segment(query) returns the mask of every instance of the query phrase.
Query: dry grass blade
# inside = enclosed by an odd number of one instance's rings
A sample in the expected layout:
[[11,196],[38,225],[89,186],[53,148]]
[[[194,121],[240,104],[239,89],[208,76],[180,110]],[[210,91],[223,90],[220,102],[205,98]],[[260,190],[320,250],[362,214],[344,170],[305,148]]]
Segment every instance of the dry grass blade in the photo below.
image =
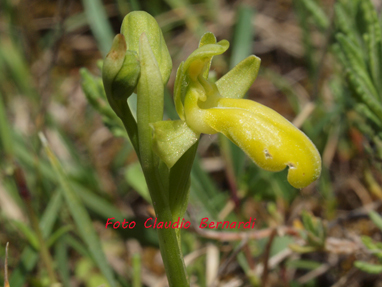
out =
[[[199,235],[203,237],[220,241],[237,241],[242,240],[253,239],[251,240],[265,238],[271,236],[275,228],[269,228],[255,231],[251,232],[229,232],[217,231],[198,229],[196,228],[195,230]],[[280,226],[276,228],[276,232],[280,235],[284,235],[286,234],[298,237],[301,237],[297,230],[291,227],[285,226]]]
[[4,287],[10,287],[8,279],[8,254],[9,242],[7,242],[5,252],[5,257],[4,274]]
[[298,279],[298,282],[301,284],[305,284],[310,281],[328,271],[332,266],[329,264],[322,264],[321,266],[311,271]]
[[206,272],[206,282],[207,286],[215,286],[215,281],[217,277],[219,266],[219,250],[217,246],[213,244],[208,244],[207,246],[206,267],[207,265]]
[[267,244],[264,256],[263,264],[264,268],[263,267],[262,282],[262,286],[266,287],[267,285],[268,287],[268,280],[269,266],[269,262],[270,252],[272,245],[274,239],[277,233],[277,230],[275,229],[272,231]]
[[315,103],[309,102],[303,107],[303,109],[293,121],[292,123],[297,127],[300,128],[308,117],[309,117],[316,107]]

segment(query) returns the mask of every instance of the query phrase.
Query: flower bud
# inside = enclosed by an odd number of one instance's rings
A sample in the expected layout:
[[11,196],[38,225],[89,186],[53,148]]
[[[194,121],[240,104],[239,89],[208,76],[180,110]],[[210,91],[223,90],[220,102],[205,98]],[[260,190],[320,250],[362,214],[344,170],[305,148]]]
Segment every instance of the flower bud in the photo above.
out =
[[139,78],[140,74],[140,65],[137,56],[137,52],[127,50],[125,55],[123,63],[113,82],[112,87],[112,92],[114,97],[120,98],[129,97],[134,91],[138,83]]
[[126,51],[126,45],[124,37],[122,34],[118,34],[114,39],[111,49],[106,58],[103,67],[102,75],[106,93],[109,98],[118,99],[127,99],[134,91],[138,83],[140,72],[140,65],[137,57],[137,53],[133,51]]
[[127,50],[134,51],[139,55],[139,40],[142,33],[145,33],[148,39],[151,49],[158,64],[161,74],[163,83],[166,84],[170,76],[172,67],[172,61],[167,47],[161,30],[155,19],[149,14],[143,11],[134,11],[125,16],[121,28],[121,32],[125,38]]

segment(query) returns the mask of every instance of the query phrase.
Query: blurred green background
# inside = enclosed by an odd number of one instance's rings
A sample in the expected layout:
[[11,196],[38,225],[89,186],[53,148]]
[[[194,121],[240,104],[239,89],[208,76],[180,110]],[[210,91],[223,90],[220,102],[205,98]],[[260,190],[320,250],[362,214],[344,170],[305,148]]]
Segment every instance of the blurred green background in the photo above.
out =
[[[214,58],[210,75],[211,79],[218,79],[244,58],[253,54],[263,59],[259,75],[246,97],[273,108],[304,131],[316,145],[323,159],[323,171],[320,179],[303,190],[293,189],[286,180],[287,171],[272,173],[260,170],[235,146],[224,137],[206,135],[202,137],[192,173],[190,200],[186,218],[195,227],[182,232],[182,246],[192,286],[382,286],[382,219],[378,213],[381,209],[382,189],[382,31],[381,2],[368,0],[258,0],[248,1],[218,0],[55,0],[0,0],[0,267],[4,267],[5,243],[10,242],[8,261],[11,287],[48,286],[53,277],[64,286],[167,286],[155,230],[143,228],[143,222],[153,213],[146,185],[136,157],[121,125],[108,106],[102,90],[99,67],[121,25],[124,15],[135,10],[143,10],[153,15],[162,29],[173,60],[173,70],[165,95],[165,117],[173,119],[177,117],[172,99],[176,68],[197,47],[200,37],[207,31],[213,32],[218,40],[227,39],[232,43],[228,52]],[[251,217],[256,219],[256,230],[201,230],[197,227],[203,217],[213,220],[247,221]],[[135,229],[104,229],[106,220],[111,217],[137,221]],[[0,271],[0,283],[4,274]]]

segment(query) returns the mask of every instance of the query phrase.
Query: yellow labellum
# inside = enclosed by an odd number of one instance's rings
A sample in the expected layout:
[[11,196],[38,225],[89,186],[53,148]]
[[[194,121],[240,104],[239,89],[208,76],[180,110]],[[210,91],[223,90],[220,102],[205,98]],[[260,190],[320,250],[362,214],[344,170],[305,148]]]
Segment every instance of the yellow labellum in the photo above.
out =
[[256,102],[250,100],[221,98],[218,102],[217,107],[208,109],[201,110],[203,115],[203,121],[217,132],[221,132],[237,145],[260,167],[266,170],[273,171],[280,171],[289,165],[288,180],[291,185],[297,188],[302,188],[308,185],[314,181],[319,177],[321,170],[321,158],[315,146],[305,134],[279,114],[273,110]]

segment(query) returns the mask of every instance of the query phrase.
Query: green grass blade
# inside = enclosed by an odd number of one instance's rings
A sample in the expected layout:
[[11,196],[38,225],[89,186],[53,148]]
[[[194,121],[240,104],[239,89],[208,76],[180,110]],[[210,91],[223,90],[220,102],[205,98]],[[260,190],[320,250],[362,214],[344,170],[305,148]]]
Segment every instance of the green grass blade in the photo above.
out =
[[24,223],[20,221],[13,221],[13,224],[17,227],[18,231],[22,233],[29,243],[35,250],[39,250],[40,246],[36,235],[29,226],[28,226]]
[[0,138],[2,147],[6,155],[9,157],[13,156],[13,152],[12,135],[10,131],[11,130],[8,122],[6,112],[2,95],[0,94]]
[[77,192],[77,193],[86,206],[88,208],[103,218],[108,219],[112,214],[118,221],[123,220],[123,218],[127,218],[125,214],[121,213],[116,207],[101,197],[93,193],[79,185],[73,184],[73,186]]
[[63,226],[60,228],[55,232],[49,238],[46,242],[47,246],[49,247],[53,246],[55,242],[59,240],[66,234],[73,229],[72,226],[68,225],[64,226]]
[[63,285],[63,287],[70,287],[70,273],[69,266],[68,253],[68,249],[66,244],[63,239],[60,239],[55,246],[55,257],[57,265],[57,269],[59,272],[60,278]]
[[140,287],[142,286],[141,279],[141,256],[139,253],[135,253],[133,256],[132,260],[133,262],[133,287]]
[[180,10],[184,10],[185,12],[185,19],[186,25],[190,31],[191,31],[196,34],[196,35],[201,36],[207,31],[200,20],[198,15],[190,4],[188,0],[165,0],[166,3],[173,9]]
[[111,45],[113,41],[113,37],[114,33],[109,22],[104,8],[101,0],[82,0],[85,11],[86,16],[88,20],[90,27],[98,43],[98,45],[104,57],[106,55],[110,49]]
[[125,178],[128,184],[148,202],[151,203],[151,199],[150,195],[145,179],[142,169],[139,162],[135,162],[137,163],[130,164],[126,169],[125,174]]
[[[35,266],[37,262],[39,257],[38,252],[31,247],[27,247],[22,251],[20,262],[17,268],[12,272],[10,280],[10,286],[15,287],[20,287],[24,286],[26,280],[29,272],[31,272]],[[53,229],[53,226],[57,218],[60,209],[62,205],[62,194],[60,191],[56,191],[52,197],[40,221],[40,226],[42,234],[46,239],[50,235]]]
[[231,70],[235,66],[241,61],[243,60],[252,53],[252,48],[254,32],[252,21],[254,16],[254,11],[251,6],[245,5],[241,5],[236,15],[237,19],[234,35],[234,39],[232,47],[232,54],[230,64]]
[[20,92],[24,95],[28,96],[33,99],[36,100],[39,96],[34,88],[33,81],[31,75],[30,69],[27,64],[27,62],[23,53],[18,46],[13,43],[8,39],[2,39],[0,47],[0,60],[9,71],[9,73],[15,85]]
[[68,234],[68,235],[63,238],[63,239],[65,243],[79,254],[80,254],[85,257],[91,257],[91,255],[86,247],[78,240],[74,237],[72,235]]
[[[87,208],[94,212],[101,217],[105,219],[109,218],[111,213],[118,220],[120,220],[127,217],[122,213],[110,203],[100,196],[96,194],[91,192],[86,188],[82,185],[69,178],[73,187],[74,187],[77,193],[83,201]],[[18,159],[21,163],[25,165],[30,169],[36,169],[36,160],[34,154],[28,150],[25,146],[20,143],[20,140],[16,140],[15,145],[15,154]],[[56,176],[54,171],[50,168],[48,163],[42,160],[39,160],[38,165],[39,173],[46,179],[52,182],[56,182]]]
[[82,239],[86,244],[93,258],[100,270],[108,281],[111,287],[116,287],[113,271],[108,264],[105,256],[102,250],[102,246],[99,238],[93,226],[92,221],[81,201],[70,185],[70,182],[67,178],[58,160],[49,147],[47,141],[41,133],[40,137],[57,178],[62,188],[67,205],[74,220]]

